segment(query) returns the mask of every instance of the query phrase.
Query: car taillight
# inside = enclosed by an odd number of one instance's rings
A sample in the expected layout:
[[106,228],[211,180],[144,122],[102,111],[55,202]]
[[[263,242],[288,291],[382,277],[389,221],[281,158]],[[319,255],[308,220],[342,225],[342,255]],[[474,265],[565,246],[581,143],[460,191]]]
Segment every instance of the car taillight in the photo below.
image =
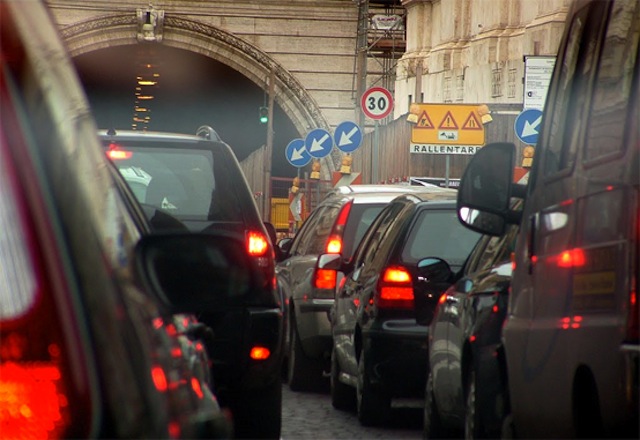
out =
[[275,266],[274,251],[266,234],[261,231],[250,230],[246,232],[246,241],[247,251],[250,256],[254,257],[257,264],[263,271],[265,279],[265,286],[275,290],[276,286],[276,282],[274,268]]
[[[85,437],[90,434],[91,416],[93,410],[88,373],[80,340],[80,333],[68,292],[72,290],[62,277],[65,271],[59,258],[53,234],[46,223],[48,216],[42,209],[46,205],[36,193],[26,193],[34,188],[20,185],[4,146],[8,145],[4,132],[0,138],[0,228],[3,238],[0,242],[0,262],[2,285],[0,292],[0,403],[0,433],[3,438],[21,439],[34,438]],[[3,116],[8,116],[3,102]]]
[[248,231],[247,236],[247,248],[249,255],[256,257],[261,257],[266,255],[269,249],[269,243],[267,238],[262,232],[256,231]]
[[350,200],[342,206],[330,233],[325,248],[325,253],[338,254],[342,252],[343,240],[343,236],[347,220],[348,220],[349,214],[353,204],[353,200]]
[[378,287],[379,296],[377,299],[377,305],[381,308],[413,308],[414,292],[412,279],[411,275],[407,269],[401,266],[392,266],[385,269],[381,278]]
[[317,289],[330,289],[335,290],[337,281],[337,271],[329,269],[316,269],[314,273],[313,281],[314,285]]

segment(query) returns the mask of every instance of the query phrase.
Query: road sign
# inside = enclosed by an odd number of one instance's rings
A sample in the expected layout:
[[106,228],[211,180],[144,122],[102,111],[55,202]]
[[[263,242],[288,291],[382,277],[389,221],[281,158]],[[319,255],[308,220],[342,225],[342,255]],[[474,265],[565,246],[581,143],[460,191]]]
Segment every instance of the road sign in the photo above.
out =
[[333,146],[333,139],[330,133],[326,130],[319,128],[317,128],[309,132],[305,140],[305,146],[310,155],[315,158],[321,158],[329,155]]
[[543,110],[548,90],[556,59],[556,56],[525,56],[524,87],[524,103],[523,107],[527,109],[534,108]]
[[528,145],[535,145],[537,142],[543,114],[541,110],[537,109],[526,109],[519,114],[516,118],[514,125],[516,136],[524,143]]
[[372,87],[363,93],[361,100],[361,108],[365,115],[370,118],[376,120],[383,119],[389,115],[393,108],[393,98],[391,92],[382,87]]
[[349,121],[344,121],[337,126],[334,132],[334,138],[336,146],[344,153],[350,153],[356,150],[362,143],[363,136],[361,128],[353,122]]
[[312,158],[305,146],[305,141],[302,139],[293,139],[287,146],[285,152],[287,160],[295,167],[303,167],[309,163]]
[[[411,152],[417,152],[441,150],[440,146],[462,146],[466,147],[481,146],[485,144],[485,137],[484,126],[477,105],[439,104],[415,104],[416,108],[417,121],[412,130],[411,141]],[[463,153],[461,149],[447,148],[448,154],[466,154],[470,151],[475,152],[476,148],[465,148]]]

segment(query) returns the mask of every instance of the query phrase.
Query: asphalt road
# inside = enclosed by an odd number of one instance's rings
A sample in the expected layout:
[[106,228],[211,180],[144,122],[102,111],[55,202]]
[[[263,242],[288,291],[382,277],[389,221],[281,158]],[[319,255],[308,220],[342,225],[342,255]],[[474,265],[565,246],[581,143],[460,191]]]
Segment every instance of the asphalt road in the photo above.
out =
[[392,414],[390,425],[377,427],[364,427],[360,425],[356,414],[337,410],[332,407],[328,392],[309,393],[301,392],[292,392],[287,385],[283,384],[283,413],[281,438],[285,440],[298,439],[422,439],[422,409],[419,402],[394,402],[391,410]]

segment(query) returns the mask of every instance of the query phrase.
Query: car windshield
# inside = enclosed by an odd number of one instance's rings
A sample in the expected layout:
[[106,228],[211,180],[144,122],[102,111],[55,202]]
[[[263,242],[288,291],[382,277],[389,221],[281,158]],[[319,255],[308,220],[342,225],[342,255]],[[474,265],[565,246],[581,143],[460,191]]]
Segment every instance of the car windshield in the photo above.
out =
[[430,256],[437,256],[444,259],[456,270],[460,268],[480,237],[478,233],[464,227],[457,219],[455,210],[429,210],[423,209],[418,215],[416,222],[412,228],[409,238],[402,252],[402,261],[409,263],[414,263],[423,258]]
[[192,148],[151,147],[147,146],[110,144],[108,150],[120,152],[116,155],[109,154],[113,161],[140,203],[152,206],[183,220],[236,220],[241,217],[236,203],[230,203],[234,198],[235,191],[229,187],[230,177],[226,168],[217,165],[211,150]]

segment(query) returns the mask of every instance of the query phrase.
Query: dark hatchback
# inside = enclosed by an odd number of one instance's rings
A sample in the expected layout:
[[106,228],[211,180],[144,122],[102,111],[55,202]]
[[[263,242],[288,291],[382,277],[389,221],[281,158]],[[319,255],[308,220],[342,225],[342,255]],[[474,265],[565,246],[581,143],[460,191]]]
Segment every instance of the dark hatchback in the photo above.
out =
[[[500,436],[502,413],[506,407],[505,377],[499,360],[502,328],[506,314],[512,274],[512,258],[518,228],[512,225],[504,235],[495,237],[486,235],[481,238],[470,255],[456,282],[441,296],[429,329],[429,359],[424,410],[423,438],[440,438],[464,433],[466,438],[494,438]],[[436,270],[444,270],[440,264]]]
[[[318,256],[324,253],[337,255],[344,260],[350,259],[369,226],[384,207],[397,196],[409,192],[424,191],[424,187],[395,185],[354,185],[339,187],[330,192],[313,211],[293,240],[286,245],[276,269],[278,286],[287,306],[285,310],[287,333],[286,367],[288,384],[293,391],[320,389],[326,386],[324,371],[329,371],[332,346],[331,325],[329,319],[329,312],[333,305],[337,286],[344,273],[340,272],[329,272],[329,278],[323,277],[327,272],[317,270]],[[456,190],[433,187],[428,190],[443,197],[455,197]]]
[[282,305],[275,289],[275,264],[273,244],[268,232],[269,225],[263,222],[252,194],[233,151],[210,127],[203,126],[194,134],[187,134],[114,130],[100,130],[99,135],[107,155],[115,165],[142,207],[154,231],[161,233],[180,231],[195,233],[222,232],[236,234],[242,237],[244,253],[261,269],[263,282],[241,297],[233,298],[215,310],[201,310],[197,315],[198,320],[212,329],[214,337],[210,354],[215,392],[223,406],[231,408],[234,418],[236,435],[240,437],[260,437],[279,438],[281,425],[281,386],[283,323]]
[[349,410],[355,404],[360,422],[365,426],[385,422],[393,398],[423,398],[427,358],[427,328],[418,324],[413,302],[421,301],[430,304],[421,320],[429,320],[440,295],[452,280],[449,274],[427,280],[423,275],[421,266],[429,261],[426,257],[436,255],[444,259],[454,268],[460,268],[480,236],[470,231],[456,221],[455,198],[443,198],[443,194],[424,192],[397,197],[379,214],[363,238],[351,261],[345,262],[330,255],[320,256],[319,267],[324,270],[341,269],[348,274],[336,297],[332,318],[333,349],[331,371],[331,394],[333,407]]

